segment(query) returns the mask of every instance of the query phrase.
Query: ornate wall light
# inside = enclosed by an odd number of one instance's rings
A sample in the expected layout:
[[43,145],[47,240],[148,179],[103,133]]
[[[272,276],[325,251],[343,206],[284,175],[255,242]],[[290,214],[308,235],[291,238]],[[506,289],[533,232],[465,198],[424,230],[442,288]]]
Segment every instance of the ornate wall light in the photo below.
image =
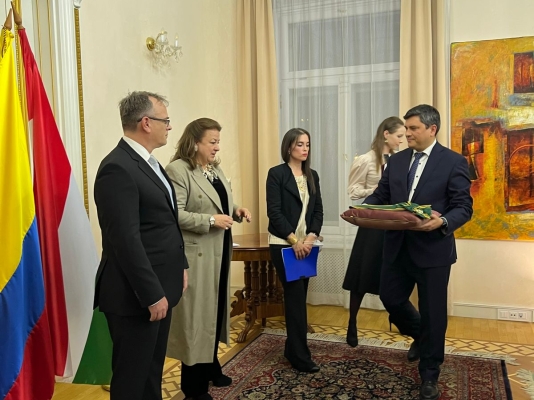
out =
[[179,44],[177,34],[175,37],[174,42],[169,43],[167,31],[163,30],[155,38],[149,37],[146,40],[146,45],[153,57],[153,61],[156,66],[164,66],[168,65],[170,60],[178,62],[183,55],[182,48]]

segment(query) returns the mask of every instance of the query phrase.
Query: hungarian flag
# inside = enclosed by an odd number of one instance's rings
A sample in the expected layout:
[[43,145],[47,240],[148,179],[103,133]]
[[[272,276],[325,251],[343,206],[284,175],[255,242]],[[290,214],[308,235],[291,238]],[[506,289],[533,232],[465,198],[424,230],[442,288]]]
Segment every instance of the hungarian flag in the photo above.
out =
[[79,383],[108,384],[111,377],[111,341],[104,316],[97,311],[93,312],[94,283],[98,264],[98,257],[88,218],[80,192],[78,188],[46,94],[42,80],[24,29],[18,29],[25,74],[26,100],[33,153],[34,189],[46,299],[46,307],[51,335],[54,371],[57,376]]

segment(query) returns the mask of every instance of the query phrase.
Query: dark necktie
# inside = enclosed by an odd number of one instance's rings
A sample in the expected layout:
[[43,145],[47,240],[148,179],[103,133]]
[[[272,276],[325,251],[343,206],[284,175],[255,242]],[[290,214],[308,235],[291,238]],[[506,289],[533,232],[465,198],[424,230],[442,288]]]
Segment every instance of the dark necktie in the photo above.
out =
[[414,156],[414,160],[412,164],[408,173],[408,184],[407,186],[409,194],[411,191],[416,172],[420,160],[424,153],[420,152],[416,152]]
[[381,169],[382,169],[382,173],[383,173],[388,162],[390,157],[390,154],[383,154],[384,164],[382,164]]

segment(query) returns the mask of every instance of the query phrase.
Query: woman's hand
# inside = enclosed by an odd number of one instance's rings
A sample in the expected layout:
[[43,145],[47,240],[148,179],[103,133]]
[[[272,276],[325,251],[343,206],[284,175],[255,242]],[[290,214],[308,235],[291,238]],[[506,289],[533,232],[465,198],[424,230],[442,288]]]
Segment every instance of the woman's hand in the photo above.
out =
[[213,216],[215,220],[214,227],[227,230],[231,228],[233,223],[233,219],[229,216],[224,214],[215,214],[217,215],[213,215]]
[[304,242],[306,245],[310,245],[310,247],[313,247],[313,245],[317,239],[317,236],[313,234],[309,234],[304,240]]
[[296,259],[300,260],[306,257],[310,253],[312,246],[307,244],[305,244],[301,241],[297,241],[292,247],[295,253]]
[[245,218],[250,224],[251,220],[251,214],[249,210],[245,208],[240,208],[236,210],[236,215],[241,218]]

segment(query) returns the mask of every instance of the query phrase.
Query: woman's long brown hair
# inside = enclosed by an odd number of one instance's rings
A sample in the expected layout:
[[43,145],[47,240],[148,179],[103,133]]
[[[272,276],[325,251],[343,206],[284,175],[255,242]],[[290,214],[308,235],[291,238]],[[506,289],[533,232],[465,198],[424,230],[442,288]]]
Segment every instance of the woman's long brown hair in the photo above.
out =
[[281,156],[284,162],[288,163],[290,159],[290,155],[291,151],[296,145],[300,136],[304,134],[307,135],[310,145],[307,159],[304,161],[302,161],[302,170],[307,179],[311,192],[315,194],[316,190],[315,184],[310,165],[311,163],[311,140],[309,132],[302,128],[292,128],[284,135],[281,146]]
[[[189,123],[184,130],[184,131],[176,146],[176,151],[174,155],[171,159],[171,162],[176,160],[181,159],[187,162],[193,171],[197,166],[195,144],[201,141],[205,134],[205,131],[214,129],[220,132],[222,129],[221,125],[215,120],[208,118],[200,118]],[[216,166],[220,164],[220,160],[216,159],[212,164]]]

